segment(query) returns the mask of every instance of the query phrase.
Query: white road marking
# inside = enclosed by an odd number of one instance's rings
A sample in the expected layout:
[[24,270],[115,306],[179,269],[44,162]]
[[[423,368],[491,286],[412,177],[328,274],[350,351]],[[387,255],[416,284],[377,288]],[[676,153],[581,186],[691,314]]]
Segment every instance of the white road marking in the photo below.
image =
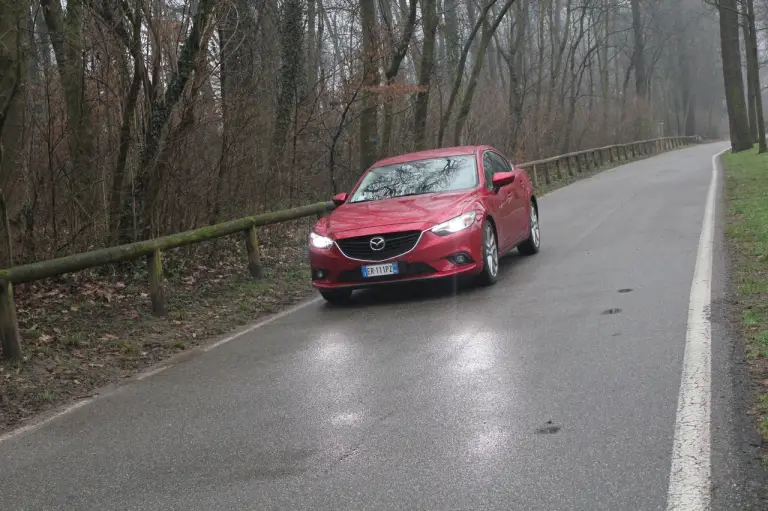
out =
[[711,446],[710,429],[711,407],[711,324],[710,317],[716,196],[718,179],[718,159],[727,149],[712,157],[712,174],[707,196],[690,295],[682,375],[678,401],[670,477],[667,499],[667,510],[697,511],[709,509],[711,497]]
[[26,425],[11,431],[0,436],[0,443],[4,442],[4,441],[27,432],[34,430],[60,417],[68,414],[92,402],[96,397],[90,397],[77,402],[62,410],[52,415],[41,421]]
[[[0,443],[15,437],[35,430],[90,403],[98,399],[111,395],[125,387],[119,386],[111,391],[78,401],[44,419],[10,431],[0,436]],[[320,296],[316,298],[303,302],[254,324],[238,332],[213,343],[202,348],[201,352],[206,352],[232,341],[257,329],[302,309],[321,300]],[[135,375],[131,380],[140,381],[160,373],[176,364],[170,362],[169,364],[154,368]],[[125,385],[131,385],[130,379]]]
[[299,304],[269,317],[248,327],[241,331],[222,339],[203,348],[202,351],[206,352],[236,339],[244,335],[286,316],[294,313],[304,308],[321,300],[319,296],[311,300]]

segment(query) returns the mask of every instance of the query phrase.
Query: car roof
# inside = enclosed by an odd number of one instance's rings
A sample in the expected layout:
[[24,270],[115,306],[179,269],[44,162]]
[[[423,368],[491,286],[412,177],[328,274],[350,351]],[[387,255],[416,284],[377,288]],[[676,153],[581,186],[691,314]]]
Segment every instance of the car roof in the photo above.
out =
[[491,146],[479,146],[460,146],[435,149],[409,153],[388,158],[376,162],[372,167],[376,167],[432,158],[437,158],[453,156],[471,155],[482,149],[489,148]]

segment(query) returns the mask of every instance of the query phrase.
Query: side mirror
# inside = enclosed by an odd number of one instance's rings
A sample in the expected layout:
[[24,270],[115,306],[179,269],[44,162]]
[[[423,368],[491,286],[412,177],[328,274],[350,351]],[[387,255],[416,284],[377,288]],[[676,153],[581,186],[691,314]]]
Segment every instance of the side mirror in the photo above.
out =
[[514,182],[515,178],[515,172],[501,172],[493,175],[492,181],[493,188],[498,190],[498,189],[508,185]]
[[333,203],[337,206],[339,206],[346,202],[347,198],[347,193],[343,192],[342,192],[332,197],[334,198],[332,198]]

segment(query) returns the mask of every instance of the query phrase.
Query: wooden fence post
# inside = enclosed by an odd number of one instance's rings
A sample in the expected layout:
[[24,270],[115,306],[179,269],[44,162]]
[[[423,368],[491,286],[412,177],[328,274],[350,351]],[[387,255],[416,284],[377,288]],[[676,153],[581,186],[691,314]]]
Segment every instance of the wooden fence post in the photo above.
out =
[[152,313],[156,316],[163,316],[167,315],[168,311],[162,265],[162,251],[155,249],[148,259],[149,281],[151,302],[152,306]]
[[255,226],[252,226],[245,232],[246,236],[246,247],[248,255],[248,267],[250,275],[255,279],[260,279],[263,275],[260,258],[260,254],[257,234]]
[[555,166],[557,173],[558,179],[561,180],[563,179],[563,173],[561,168],[560,161],[558,158],[556,161],[555,159]]
[[538,176],[536,164],[533,164],[531,169],[532,173],[533,180],[534,186],[538,186]]
[[15,304],[13,294],[13,287],[10,281],[0,280],[0,342],[4,358],[17,360],[22,358],[22,354],[21,345],[16,314]]

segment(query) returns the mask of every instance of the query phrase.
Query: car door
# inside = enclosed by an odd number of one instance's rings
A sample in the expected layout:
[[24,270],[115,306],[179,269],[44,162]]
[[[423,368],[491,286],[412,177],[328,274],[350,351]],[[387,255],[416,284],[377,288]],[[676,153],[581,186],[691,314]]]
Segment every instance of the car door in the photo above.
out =
[[[529,222],[528,201],[526,196],[525,183],[517,174],[514,182],[507,187],[509,191],[508,199],[510,212],[510,231],[511,243],[515,243],[521,241],[527,233]],[[504,156],[499,156],[504,172],[517,172],[512,164]]]
[[494,206],[494,218],[496,221],[499,240],[498,239],[499,248],[502,249],[508,248],[510,244],[514,243],[516,231],[512,215],[514,210],[510,192],[513,185],[506,186],[497,191],[494,190],[492,183],[493,175],[500,172],[505,172],[510,171],[508,167],[504,165],[504,158],[497,153],[491,150],[486,150],[483,155],[484,166],[489,200]]

